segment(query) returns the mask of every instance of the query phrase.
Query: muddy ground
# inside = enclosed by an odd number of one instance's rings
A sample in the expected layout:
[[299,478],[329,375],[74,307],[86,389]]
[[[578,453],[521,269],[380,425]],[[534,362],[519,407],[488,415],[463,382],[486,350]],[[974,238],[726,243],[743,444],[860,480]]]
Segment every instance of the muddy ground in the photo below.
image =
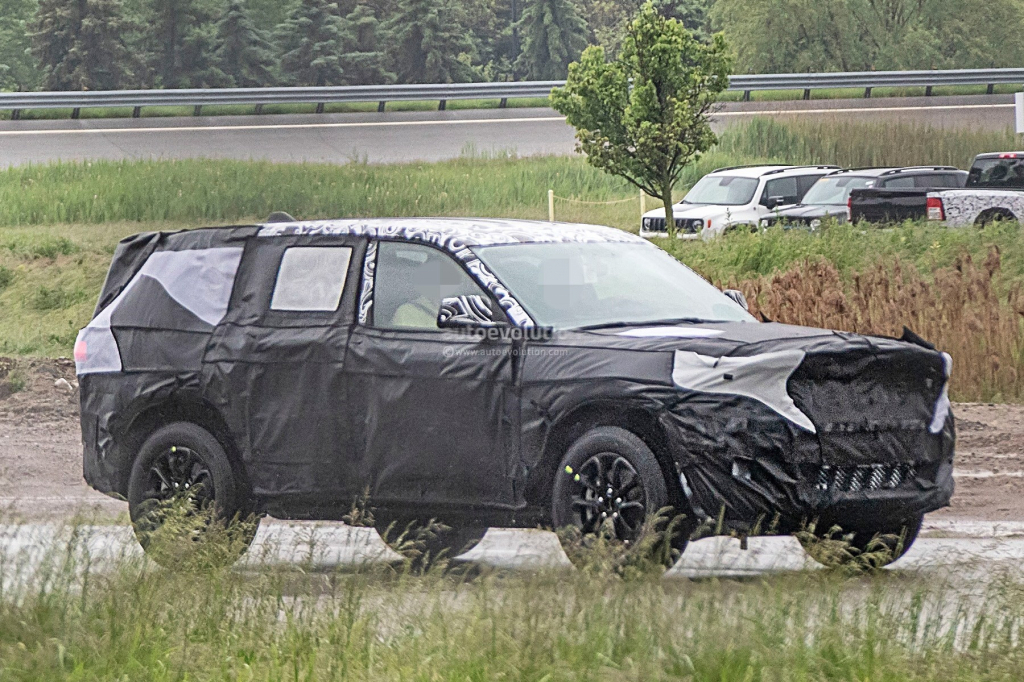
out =
[[[124,515],[126,505],[93,492],[82,481],[77,396],[73,362],[69,360],[22,360],[17,363],[0,357],[0,509],[11,509],[28,516],[58,516],[88,508],[110,518]],[[951,507],[929,515],[929,520],[951,519],[999,522],[1024,522],[1024,405],[957,404],[955,410],[958,431],[957,488]]]

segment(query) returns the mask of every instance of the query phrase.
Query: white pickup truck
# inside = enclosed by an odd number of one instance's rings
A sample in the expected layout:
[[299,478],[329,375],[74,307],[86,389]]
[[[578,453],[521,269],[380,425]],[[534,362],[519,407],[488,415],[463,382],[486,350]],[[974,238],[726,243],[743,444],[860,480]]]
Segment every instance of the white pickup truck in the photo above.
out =
[[999,220],[1024,222],[1024,152],[985,153],[975,157],[964,189],[951,189],[927,192],[927,215],[929,220],[943,222],[950,227],[980,226]]

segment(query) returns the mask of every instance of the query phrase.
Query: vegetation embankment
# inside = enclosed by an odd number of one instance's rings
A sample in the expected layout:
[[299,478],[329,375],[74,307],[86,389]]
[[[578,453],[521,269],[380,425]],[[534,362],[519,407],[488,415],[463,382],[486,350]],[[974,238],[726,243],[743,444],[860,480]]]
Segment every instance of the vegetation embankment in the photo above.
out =
[[[88,321],[117,240],[138,231],[248,222],[264,219],[272,210],[286,210],[301,218],[394,215],[486,216],[546,219],[546,192],[581,201],[630,201],[605,205],[558,201],[557,219],[608,224],[633,231],[638,227],[639,197],[624,181],[610,177],[574,158],[521,158],[510,157],[468,158],[444,163],[380,166],[276,165],[256,162],[204,161],[96,163],[12,168],[0,173],[0,354],[68,356],[77,330]],[[898,335],[906,324],[956,357],[954,397],[964,400],[1021,400],[1024,396],[1024,336],[1019,323],[1020,283],[1024,282],[1024,250],[1018,225],[996,226],[983,230],[953,230],[916,223],[888,230],[866,227],[832,227],[819,234],[777,230],[762,234],[737,234],[708,243],[664,243],[670,251],[715,282],[736,284],[750,293],[753,305],[773,319]],[[828,123],[782,124],[761,120],[726,133],[718,147],[686,171],[684,187],[717,166],[759,161],[828,162],[849,166],[919,163],[965,165],[975,153],[1014,147],[1012,134],[936,131],[925,128]],[[998,248],[998,268],[989,250]]]
[[984,583],[966,583],[960,576],[881,574],[868,579],[838,572],[801,572],[757,582],[662,580],[641,574],[626,581],[598,571],[539,570],[507,574],[414,576],[392,566],[328,572],[300,564],[292,568],[254,563],[241,572],[232,570],[172,573],[130,557],[103,563],[81,550],[90,538],[88,528],[76,527],[68,546],[39,547],[35,558],[0,555],[7,579],[0,597],[0,675],[6,680],[375,680],[905,680],[949,682],[1014,679],[1023,661],[1018,639],[1024,620],[1020,583],[987,573]]

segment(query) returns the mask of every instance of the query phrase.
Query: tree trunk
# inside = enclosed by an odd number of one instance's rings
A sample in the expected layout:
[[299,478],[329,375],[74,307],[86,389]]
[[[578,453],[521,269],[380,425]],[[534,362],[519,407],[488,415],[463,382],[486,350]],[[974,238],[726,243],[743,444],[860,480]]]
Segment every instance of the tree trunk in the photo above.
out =
[[663,185],[661,192],[661,198],[664,203],[665,210],[666,228],[669,238],[675,238],[676,234],[676,227],[673,208],[673,183],[670,180]]

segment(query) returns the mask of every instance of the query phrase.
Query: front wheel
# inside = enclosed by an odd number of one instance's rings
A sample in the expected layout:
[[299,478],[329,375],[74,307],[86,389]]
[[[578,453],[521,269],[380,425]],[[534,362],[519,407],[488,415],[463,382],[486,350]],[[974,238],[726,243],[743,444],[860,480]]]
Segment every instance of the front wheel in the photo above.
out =
[[817,529],[813,526],[796,535],[810,557],[830,568],[848,566],[863,569],[876,569],[891,564],[906,554],[918,537],[924,518],[919,516],[901,523],[881,524],[875,528],[845,531],[838,527]]
[[618,548],[637,558],[670,567],[684,549],[689,537],[687,520],[660,516],[669,505],[669,497],[664,476],[652,451],[638,436],[622,428],[606,426],[593,429],[585,434],[570,447],[556,471],[552,497],[552,521],[566,554],[575,565],[584,566],[599,558],[599,547]]
[[194,423],[176,422],[158,429],[145,440],[133,465],[128,488],[129,513],[138,542],[154,560],[165,567],[183,569],[225,566],[235,562],[252,542],[259,524],[259,518],[242,518],[247,507],[247,499],[224,449],[215,437]]

